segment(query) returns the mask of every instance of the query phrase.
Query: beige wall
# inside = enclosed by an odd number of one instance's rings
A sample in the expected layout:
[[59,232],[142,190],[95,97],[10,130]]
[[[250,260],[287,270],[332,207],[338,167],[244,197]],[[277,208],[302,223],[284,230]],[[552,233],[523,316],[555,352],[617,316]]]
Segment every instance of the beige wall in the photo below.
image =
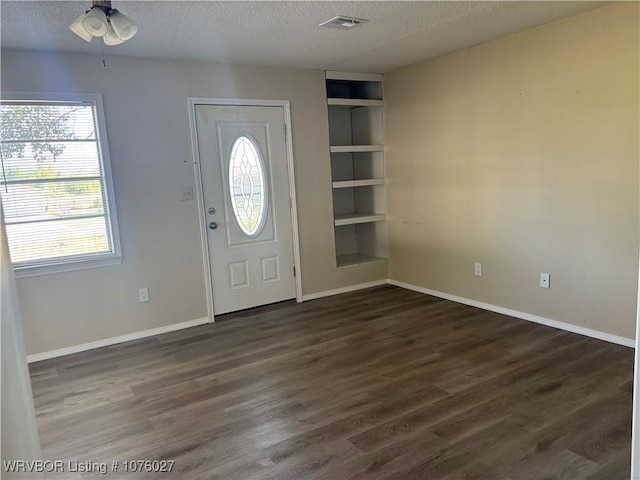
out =
[[[178,187],[194,185],[187,103],[188,96],[290,100],[299,213],[303,291],[305,295],[371,280],[372,273],[363,268],[340,274],[335,267],[328,133],[323,71],[258,68],[201,63],[108,57],[105,69],[98,50],[95,55],[81,55],[2,51],[2,90],[94,92],[103,94],[123,255],[123,265],[21,279],[18,284],[28,354],[39,353],[205,317],[206,306],[196,201],[179,202]],[[139,287],[149,287],[151,302],[142,304],[136,299]],[[385,272],[374,272],[380,278],[387,278]]]
[[[639,216],[639,4],[634,2],[610,5],[388,74],[385,79],[386,133],[389,192],[390,278],[419,286],[629,338],[634,337],[638,258]],[[540,272],[551,273],[551,290],[543,290],[538,286]],[[474,262],[484,263],[484,277],[474,277]]]

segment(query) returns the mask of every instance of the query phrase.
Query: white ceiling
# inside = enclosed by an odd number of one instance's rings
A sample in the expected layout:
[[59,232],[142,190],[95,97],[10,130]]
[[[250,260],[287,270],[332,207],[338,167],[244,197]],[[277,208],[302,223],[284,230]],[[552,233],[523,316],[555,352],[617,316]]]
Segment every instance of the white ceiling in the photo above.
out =
[[[133,39],[119,46],[105,47],[106,55],[178,59],[230,63],[382,73],[463,48],[603,5],[609,2],[555,1],[538,2],[376,1],[148,1],[113,0],[112,5],[137,23],[140,31]],[[1,1],[0,6],[2,48],[49,50],[100,54],[100,42],[94,39],[89,45],[67,29],[72,20],[90,6],[90,1]],[[351,30],[320,28],[318,24],[338,15],[345,15],[368,19],[368,23]]]

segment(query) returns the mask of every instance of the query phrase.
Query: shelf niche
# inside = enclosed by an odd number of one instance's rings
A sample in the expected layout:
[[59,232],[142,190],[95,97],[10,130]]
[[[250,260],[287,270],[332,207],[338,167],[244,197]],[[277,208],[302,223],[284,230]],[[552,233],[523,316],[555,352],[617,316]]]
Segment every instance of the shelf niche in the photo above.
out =
[[367,263],[386,260],[387,256],[386,242],[380,242],[379,239],[386,238],[386,222],[375,222],[338,226],[334,228],[336,245],[337,265],[339,267],[356,265],[360,263]]
[[382,100],[382,84],[380,81],[362,80],[355,80],[328,78],[326,80],[326,88],[327,98],[345,99],[354,100]]
[[327,93],[332,181],[336,262],[338,268],[355,266],[372,262],[387,261],[386,203],[383,121],[382,79],[380,75],[327,72]]

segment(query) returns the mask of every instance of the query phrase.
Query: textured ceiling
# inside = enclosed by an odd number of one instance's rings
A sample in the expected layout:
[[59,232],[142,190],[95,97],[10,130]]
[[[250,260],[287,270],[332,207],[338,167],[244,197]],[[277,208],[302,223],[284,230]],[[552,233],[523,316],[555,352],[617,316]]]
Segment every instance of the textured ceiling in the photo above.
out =
[[[106,55],[178,59],[230,63],[382,73],[544,23],[603,5],[608,2],[555,1],[539,2],[498,2],[358,1],[352,2],[330,1],[126,1],[113,0],[112,5],[137,23],[140,31],[133,39],[119,46],[105,47]],[[47,50],[101,54],[100,41],[87,43],[75,36],[68,28],[72,20],[90,6],[90,1],[4,1],[0,1],[1,43],[3,48]],[[345,15],[368,19],[368,23],[352,30],[320,29],[319,24],[337,15]]]

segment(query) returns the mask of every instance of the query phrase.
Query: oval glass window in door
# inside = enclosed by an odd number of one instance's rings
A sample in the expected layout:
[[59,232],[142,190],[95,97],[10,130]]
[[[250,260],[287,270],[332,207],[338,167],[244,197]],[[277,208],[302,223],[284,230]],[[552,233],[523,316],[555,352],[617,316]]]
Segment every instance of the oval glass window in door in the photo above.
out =
[[252,138],[246,135],[241,135],[234,141],[229,158],[229,189],[232,207],[237,224],[246,235],[253,237],[259,235],[264,226],[267,210],[266,179],[264,164],[259,152],[258,146]]

